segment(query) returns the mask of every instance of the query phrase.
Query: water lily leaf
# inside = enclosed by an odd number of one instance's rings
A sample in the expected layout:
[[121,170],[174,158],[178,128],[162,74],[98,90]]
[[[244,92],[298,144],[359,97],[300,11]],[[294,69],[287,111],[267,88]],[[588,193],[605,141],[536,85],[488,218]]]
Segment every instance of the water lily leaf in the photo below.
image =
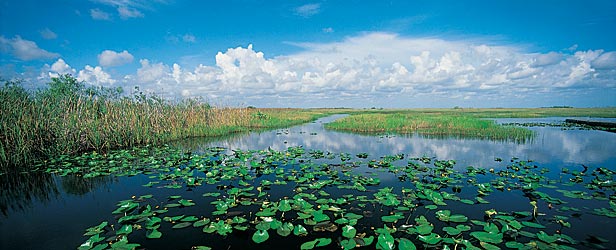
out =
[[467,221],[469,219],[466,216],[458,214],[454,214],[449,217],[449,221],[451,222],[462,223]]
[[486,232],[495,234],[499,232],[499,228],[495,225],[497,224],[492,223],[488,223],[483,227]]
[[116,234],[119,235],[124,234],[124,235],[132,233],[133,229],[133,227],[134,226],[126,224],[128,225],[123,225],[120,229],[116,231]]
[[486,242],[481,241],[480,244],[484,249],[489,250],[500,250],[500,248],[496,246]]
[[505,245],[506,247],[514,249],[520,249],[525,247],[525,245],[521,243],[513,241],[508,241],[510,242],[506,242]]
[[356,243],[354,239],[345,239],[341,241],[340,242],[341,247],[345,250],[354,249],[356,247]]
[[268,234],[267,230],[258,230],[253,234],[252,239],[255,243],[261,243],[265,241],[269,238],[269,234]]
[[347,238],[351,238],[355,237],[357,231],[353,226],[347,225],[342,228],[342,235]]
[[403,250],[415,250],[416,248],[416,246],[409,240],[405,238],[400,238],[399,241],[398,249]]
[[284,237],[288,236],[293,231],[294,227],[294,225],[293,224],[289,222],[284,222],[277,230],[276,228],[276,232],[280,235]]
[[201,227],[207,225],[209,222],[210,224],[210,219],[206,218],[200,220],[198,220],[193,223],[193,227]]
[[428,235],[421,235],[417,238],[420,238],[418,239],[428,244],[433,245],[439,243],[442,239],[439,235],[435,233],[432,233]]
[[300,224],[299,224],[295,226],[293,230],[294,235],[299,236],[306,236],[308,233],[306,228]]
[[537,233],[537,237],[538,239],[543,241],[549,244],[555,242],[560,238],[556,236],[551,236],[547,234],[543,231],[539,231],[541,232]]
[[382,216],[381,219],[383,222],[390,223],[394,223],[398,221],[399,219],[403,219],[405,217],[401,214],[398,214],[397,212],[397,214],[385,216]]
[[182,199],[178,201],[179,204],[185,207],[192,206],[196,204],[194,203],[190,200]]
[[459,201],[465,204],[472,205],[475,203],[475,202],[471,200],[467,199],[462,199]]
[[546,228],[546,227],[540,224],[532,222],[524,221],[522,221],[521,224],[525,226],[535,228],[542,229]]
[[99,225],[91,227],[87,229],[86,228],[86,233],[83,235],[85,236],[89,236],[98,234],[104,232],[104,228],[108,225],[108,222],[106,221],[102,222]]
[[285,199],[280,201],[278,206],[278,210],[284,212],[290,211],[292,209],[291,204],[292,203],[288,200]]
[[127,237],[123,236],[117,241],[111,245],[111,249],[134,249],[140,246],[140,244],[134,243],[129,243]]
[[78,247],[79,250],[87,250],[93,248],[95,244],[105,239],[104,237],[100,237],[100,235],[98,234],[94,234],[96,235],[93,235],[87,240]]
[[151,229],[153,230],[148,230],[146,234],[146,237],[152,239],[156,238],[160,238],[162,235],[162,233],[156,229]]
[[190,222],[183,222],[181,223],[176,224],[171,228],[175,229],[179,229],[188,227],[192,225],[192,223]]
[[378,235],[376,247],[377,249],[388,250],[393,250],[394,248],[394,239],[392,235],[388,233],[382,233]]
[[190,249],[193,250],[209,250],[213,249],[211,247],[203,246],[194,246]]
[[444,231],[448,234],[452,236],[454,236],[460,234],[462,231],[452,227],[444,227],[443,230]]
[[421,235],[427,235],[431,233],[434,228],[432,225],[428,224],[423,224],[416,227],[417,233]]
[[502,242],[503,234],[501,233],[494,233],[475,231],[477,232],[471,232],[470,235],[474,237],[480,241],[483,242],[498,244]]
[[300,249],[305,250],[314,249],[312,248],[324,246],[330,245],[329,244],[333,241],[329,238],[319,238],[312,241],[304,242],[306,243],[301,244]]
[[193,222],[199,220],[196,216],[187,216],[189,217],[185,217],[180,220],[180,221],[185,222]]
[[312,213],[314,219],[317,223],[319,222],[326,221],[330,220],[330,219],[328,215],[324,214],[322,210],[319,210]]

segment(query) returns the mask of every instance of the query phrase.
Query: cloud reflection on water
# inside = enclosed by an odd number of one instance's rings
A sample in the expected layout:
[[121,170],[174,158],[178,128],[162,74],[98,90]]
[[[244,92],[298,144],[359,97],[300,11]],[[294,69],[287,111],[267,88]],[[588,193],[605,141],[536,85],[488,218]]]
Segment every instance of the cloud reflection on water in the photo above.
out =
[[529,142],[521,143],[472,139],[450,138],[430,138],[418,135],[372,136],[330,131],[323,129],[323,124],[338,119],[342,115],[337,115],[321,119],[316,122],[281,130],[262,132],[255,132],[245,135],[199,144],[200,148],[218,146],[230,149],[257,150],[270,148],[277,150],[285,150],[289,147],[302,146],[308,150],[315,149],[337,153],[344,152],[354,154],[365,152],[372,158],[388,155],[403,153],[411,157],[427,156],[445,160],[453,159],[458,162],[457,167],[475,166],[480,167],[495,167],[494,159],[497,157],[506,160],[515,157],[522,159],[529,159],[542,164],[555,167],[565,167],[583,164],[592,166],[614,168],[616,161],[616,134],[602,131],[580,130],[562,130],[556,127],[531,128],[537,132],[537,137]]

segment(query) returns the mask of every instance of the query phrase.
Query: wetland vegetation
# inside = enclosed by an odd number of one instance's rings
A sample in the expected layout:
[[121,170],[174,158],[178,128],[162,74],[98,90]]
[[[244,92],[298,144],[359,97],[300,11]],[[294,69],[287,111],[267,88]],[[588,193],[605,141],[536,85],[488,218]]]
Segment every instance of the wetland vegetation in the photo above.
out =
[[94,151],[101,153],[110,149],[125,148],[140,145],[160,145],[165,142],[191,137],[210,136],[217,136],[257,129],[283,127],[308,122],[326,114],[323,110],[299,109],[259,109],[216,107],[199,100],[190,99],[171,102],[154,95],[148,95],[136,90],[132,96],[122,96],[122,89],[115,89],[88,87],[69,75],[65,75],[53,79],[47,89],[37,91],[33,93],[27,91],[17,82],[6,81],[0,91],[0,165],[5,171],[9,168],[18,167],[61,154],[73,154]]
[[[486,118],[589,117],[616,117],[616,108],[454,109],[359,110],[349,109],[276,109],[216,107],[198,100],[169,101],[136,91],[130,96],[123,95],[121,90],[88,87],[67,75],[54,79],[45,90],[28,92],[16,82],[8,82],[1,88],[0,149],[0,208],[4,216],[0,228],[3,238],[0,248],[28,248],[36,238],[66,238],[68,243],[57,243],[49,248],[107,249],[227,249],[231,248],[368,249],[608,249],[616,246],[610,230],[616,230],[616,174],[613,156],[604,156],[597,165],[579,163],[564,165],[550,159],[537,162],[508,153],[472,154],[484,158],[480,166],[459,165],[460,159],[441,158],[421,152],[409,153],[406,145],[383,145],[387,140],[412,145],[424,136],[456,141],[466,146],[457,157],[479,150],[477,142],[489,140],[488,146],[500,148],[525,144],[538,133],[544,141],[547,134],[536,128],[519,127],[523,122],[513,122],[506,126]],[[242,148],[222,148],[215,141],[198,150],[166,145],[186,138],[213,137],[230,134],[240,137],[251,130],[255,141],[263,141],[266,135],[291,139],[288,134],[305,138],[296,143],[285,140],[277,150],[270,141],[256,148],[250,144]],[[379,148],[403,148],[408,152],[356,151],[352,146],[333,151],[315,146],[336,130],[363,134],[340,138],[334,145],[367,143]],[[298,131],[290,131],[287,127],[312,121],[331,114],[349,114],[344,117],[317,127],[330,129],[317,131],[305,125]],[[17,234],[32,217],[54,222],[33,226],[46,231],[32,235]],[[605,141],[590,143],[591,147],[614,146],[609,132]],[[426,146],[448,152],[452,150],[436,144]],[[19,243],[20,237],[27,238],[30,243]],[[279,131],[265,131],[272,128],[287,128]],[[601,131],[581,131],[592,133],[608,133]]]

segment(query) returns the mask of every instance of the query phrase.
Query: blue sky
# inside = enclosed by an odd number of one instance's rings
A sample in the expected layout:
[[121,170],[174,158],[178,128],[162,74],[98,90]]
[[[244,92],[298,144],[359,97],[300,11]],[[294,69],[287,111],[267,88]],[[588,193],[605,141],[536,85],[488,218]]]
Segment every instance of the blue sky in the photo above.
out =
[[616,11],[616,1],[289,1],[244,1],[116,0],[70,1],[0,0],[0,76],[4,79],[23,79],[30,86],[43,86],[55,75],[69,73],[93,86],[122,87],[129,93],[136,85],[142,90],[172,99],[199,97],[219,105],[271,107],[468,107],[533,107],[559,105],[582,106],[616,106]]

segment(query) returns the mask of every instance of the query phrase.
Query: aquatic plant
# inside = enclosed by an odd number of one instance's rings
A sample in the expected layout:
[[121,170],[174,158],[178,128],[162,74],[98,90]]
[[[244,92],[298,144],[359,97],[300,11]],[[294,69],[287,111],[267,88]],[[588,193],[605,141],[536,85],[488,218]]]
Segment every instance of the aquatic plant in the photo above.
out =
[[[591,248],[601,247],[606,239],[596,236],[587,240],[580,235],[566,235],[571,229],[588,222],[568,219],[577,214],[600,216],[613,221],[616,208],[616,172],[606,168],[589,168],[585,171],[564,170],[556,174],[530,161],[513,158],[509,161],[494,159],[502,167],[490,169],[474,167],[458,168],[455,161],[403,155],[387,155],[372,159],[357,157],[347,160],[348,155],[291,147],[286,150],[228,151],[215,147],[199,155],[170,147],[158,148],[149,147],[109,152],[106,156],[87,154],[77,157],[63,157],[44,165],[48,173],[95,177],[102,175],[148,175],[152,180],[144,185],[144,194],[135,194],[129,199],[117,202],[114,221],[104,221],[85,230],[86,239],[79,249],[103,249],[109,246],[133,248],[138,246],[151,247],[151,239],[163,239],[174,230],[186,230],[182,235],[206,234],[211,243],[248,246],[277,243],[271,241],[283,241],[286,247],[305,249],[332,247],[347,249],[362,247],[385,249],[447,248],[484,249],[510,248],[519,249],[571,249],[583,246]],[[505,193],[517,203],[527,204],[522,210],[499,205],[500,209],[492,207],[503,202],[498,199]],[[158,196],[156,189],[180,190],[185,188],[192,190],[184,195]],[[386,184],[381,179],[390,175],[407,176]],[[222,239],[233,236],[238,242],[223,243]],[[592,201],[593,206],[577,205],[577,201]],[[191,196],[193,192],[204,193],[200,196]],[[199,210],[185,210],[196,206]],[[195,243],[194,247],[207,248]],[[191,246],[176,246],[183,249]]]

